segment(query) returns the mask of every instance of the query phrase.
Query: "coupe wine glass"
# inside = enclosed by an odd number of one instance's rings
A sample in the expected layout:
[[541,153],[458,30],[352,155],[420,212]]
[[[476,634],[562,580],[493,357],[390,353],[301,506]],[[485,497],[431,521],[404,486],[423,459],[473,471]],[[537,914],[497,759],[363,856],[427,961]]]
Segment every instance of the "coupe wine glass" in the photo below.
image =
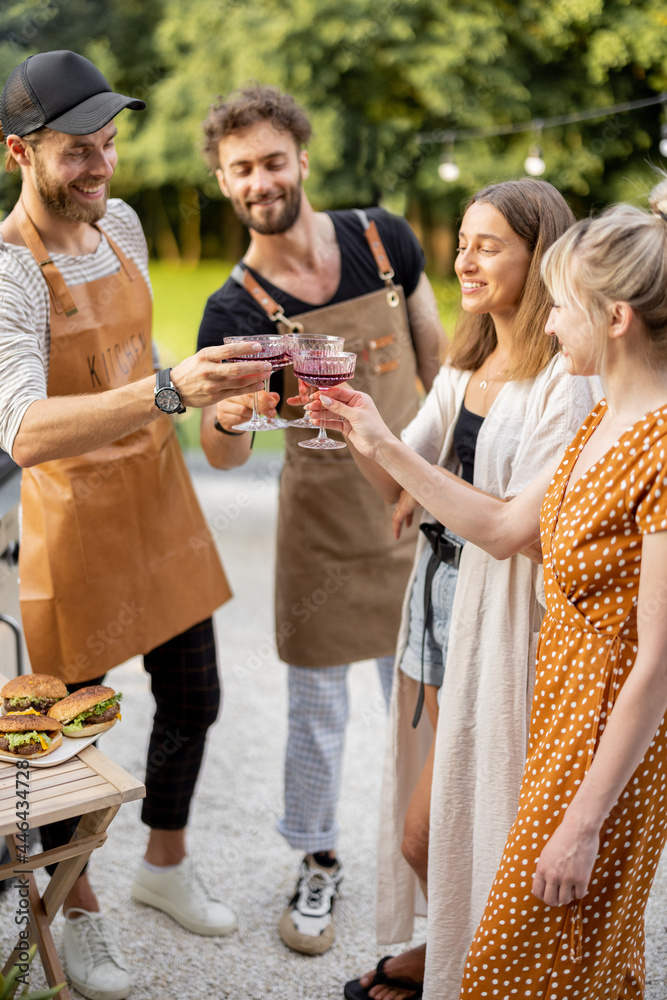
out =
[[[295,375],[313,388],[324,390],[339,385],[353,377],[356,363],[356,354],[349,352],[337,352],[331,353],[316,350],[308,352],[295,353],[292,358]],[[322,450],[340,449],[346,447],[345,443],[329,438],[326,433],[324,422],[319,425],[319,432],[316,438],[298,442],[300,447]]]
[[[329,335],[285,334],[286,351],[290,359],[295,353],[316,350],[327,353],[332,352],[340,352],[344,350],[344,338]],[[304,416],[289,422],[289,426],[296,427],[303,427],[316,430],[307,411]]]
[[[229,358],[229,362],[237,362],[265,360],[270,362],[274,371],[292,363],[286,354],[284,339],[282,335],[260,335],[252,337],[252,341],[261,344],[261,351]],[[257,408],[257,395],[256,391],[253,395],[253,413],[250,420],[233,426],[233,430],[246,431],[265,431],[274,430],[282,426],[288,426],[287,422],[279,423],[259,414]],[[224,344],[230,344],[239,343],[240,337],[223,337]],[[270,375],[264,381],[264,387],[267,392]]]

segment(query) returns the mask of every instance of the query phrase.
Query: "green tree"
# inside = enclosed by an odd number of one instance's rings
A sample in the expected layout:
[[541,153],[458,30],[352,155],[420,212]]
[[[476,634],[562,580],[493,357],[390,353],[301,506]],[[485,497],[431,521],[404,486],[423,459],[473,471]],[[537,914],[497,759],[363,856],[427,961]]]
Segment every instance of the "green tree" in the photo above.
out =
[[410,215],[432,256],[446,266],[453,225],[465,197],[486,183],[524,174],[523,162],[531,144],[540,142],[550,179],[581,213],[612,200],[641,198],[653,181],[661,117],[660,107],[528,133],[459,140],[454,149],[461,174],[456,184],[445,184],[437,174],[445,133],[467,129],[493,128],[655,96],[667,90],[667,17],[662,0],[466,0],[198,0],[25,0],[12,4],[0,30],[0,72],[7,72],[23,54],[41,48],[72,47],[94,59],[116,87],[148,99],[145,114],[119,116],[121,163],[113,191],[135,201],[155,253],[195,260],[200,253],[237,255],[244,238],[200,154],[201,129],[211,98],[254,78],[290,90],[312,113],[314,130],[308,191],[317,208],[381,202]]

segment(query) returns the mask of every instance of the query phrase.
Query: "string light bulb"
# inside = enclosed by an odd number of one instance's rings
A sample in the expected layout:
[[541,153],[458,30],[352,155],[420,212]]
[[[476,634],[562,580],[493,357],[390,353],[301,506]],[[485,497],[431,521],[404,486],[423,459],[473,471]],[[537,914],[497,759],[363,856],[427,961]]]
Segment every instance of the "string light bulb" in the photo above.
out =
[[438,175],[442,181],[452,183],[459,179],[460,175],[460,169],[457,164],[453,161],[451,154],[445,154],[441,162],[438,167]]
[[530,148],[528,157],[524,160],[524,168],[530,176],[538,177],[544,174],[546,169],[546,165],[542,157],[541,149],[537,145]]
[[447,183],[452,183],[458,180],[460,176],[460,169],[454,161],[454,134],[450,132],[442,133],[443,145],[443,152],[441,161],[438,167],[438,174],[441,180]]
[[661,140],[659,144],[660,155],[667,158],[667,124],[661,124]]

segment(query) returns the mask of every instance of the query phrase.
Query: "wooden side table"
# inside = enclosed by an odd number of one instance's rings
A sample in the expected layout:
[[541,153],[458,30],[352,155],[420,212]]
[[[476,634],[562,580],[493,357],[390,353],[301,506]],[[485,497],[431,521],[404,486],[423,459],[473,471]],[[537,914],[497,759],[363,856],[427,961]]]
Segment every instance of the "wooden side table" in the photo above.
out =
[[[27,880],[30,905],[29,942],[36,941],[49,986],[53,986],[66,980],[51,934],[51,922],[93,851],[107,840],[106,830],[122,803],[144,797],[145,786],[91,745],[69,760],[51,767],[32,767],[29,772],[29,825],[31,829],[52,822],[76,816],[82,816],[69,844],[29,857],[24,865],[16,859],[22,851],[16,836],[19,830],[16,808],[17,773],[27,773],[8,762],[0,762],[0,836],[5,835],[13,861],[0,867],[0,881],[17,875]],[[58,866],[44,892],[40,897],[33,870],[55,862]],[[66,986],[58,995],[63,1000],[71,1000],[71,995]],[[13,952],[2,972],[7,972],[15,960]]]

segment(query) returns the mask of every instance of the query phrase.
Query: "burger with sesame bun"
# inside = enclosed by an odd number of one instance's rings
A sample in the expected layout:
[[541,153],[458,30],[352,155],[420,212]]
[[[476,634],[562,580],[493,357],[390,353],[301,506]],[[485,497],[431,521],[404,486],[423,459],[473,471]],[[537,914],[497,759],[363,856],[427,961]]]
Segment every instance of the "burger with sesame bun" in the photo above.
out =
[[55,719],[36,713],[31,709],[0,717],[0,750],[17,758],[28,758],[32,759],[45,756],[62,744],[62,724]]
[[51,707],[57,702],[67,696],[67,689],[63,681],[56,677],[44,674],[25,674],[12,679],[0,689],[0,697],[2,701],[2,713],[6,714],[32,709],[41,714],[46,715]]
[[116,693],[112,688],[102,685],[94,685],[79,689],[54,705],[49,711],[48,715],[62,723],[64,736],[79,738],[107,731],[121,718],[119,704],[123,693]]

